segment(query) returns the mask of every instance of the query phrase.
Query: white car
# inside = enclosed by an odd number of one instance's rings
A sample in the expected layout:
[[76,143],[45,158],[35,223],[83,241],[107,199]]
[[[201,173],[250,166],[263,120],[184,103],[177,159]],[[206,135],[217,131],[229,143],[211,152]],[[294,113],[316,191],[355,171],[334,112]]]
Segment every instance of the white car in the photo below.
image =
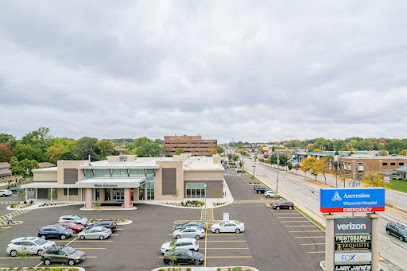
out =
[[203,228],[199,228],[195,226],[193,227],[191,227],[179,230],[175,230],[172,234],[172,237],[177,239],[182,238],[192,238],[199,239],[205,237],[205,231]]
[[98,239],[103,240],[109,238],[112,233],[110,229],[104,227],[98,226],[94,227],[92,227],[92,228],[81,232],[78,234],[78,238],[83,240],[84,239]]
[[275,192],[271,190],[267,190],[269,191],[265,191],[264,196],[265,194],[265,197],[271,198],[275,198],[276,196],[276,195],[278,196]]
[[211,231],[215,233],[226,232],[232,232],[239,233],[244,231],[244,223],[243,223],[236,221],[224,221],[221,223],[217,224],[213,224],[211,227]]
[[76,215],[64,215],[60,217],[58,222],[72,222],[81,224],[85,226],[88,224],[88,220],[87,218],[83,218]]
[[35,254],[39,256],[47,249],[51,247],[57,245],[52,241],[48,241],[42,238],[34,237],[22,237],[11,240],[11,241],[7,246],[6,250],[9,255],[13,257],[16,257],[20,251],[21,252],[26,251],[31,254]]
[[[194,238],[180,238],[175,240],[176,248],[177,249],[183,249],[194,250],[196,253],[199,249],[199,245],[198,241]],[[164,253],[171,249],[171,242],[166,242],[168,243],[164,243],[161,247],[161,253],[165,254]]]
[[2,197],[11,196],[12,195],[12,191],[11,191],[7,189],[8,190],[0,190],[0,196]]

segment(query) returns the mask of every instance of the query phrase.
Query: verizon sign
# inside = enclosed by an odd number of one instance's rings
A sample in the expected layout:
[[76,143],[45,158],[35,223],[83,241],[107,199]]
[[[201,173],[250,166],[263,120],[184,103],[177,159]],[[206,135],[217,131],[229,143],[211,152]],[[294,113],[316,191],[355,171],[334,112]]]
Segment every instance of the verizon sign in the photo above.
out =
[[346,234],[353,233],[351,234],[371,233],[372,231],[371,218],[365,217],[361,218],[339,218],[335,220],[334,229],[335,236],[337,234]]

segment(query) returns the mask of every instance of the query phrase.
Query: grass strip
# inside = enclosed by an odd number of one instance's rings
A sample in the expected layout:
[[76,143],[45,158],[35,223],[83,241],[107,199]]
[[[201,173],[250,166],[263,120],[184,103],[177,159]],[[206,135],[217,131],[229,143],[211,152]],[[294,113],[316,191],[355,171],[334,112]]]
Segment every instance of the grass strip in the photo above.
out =
[[325,225],[324,227],[321,223],[320,223],[314,219],[305,212],[296,206],[295,205],[295,209],[308,219],[314,224],[321,229],[321,230],[326,231]]

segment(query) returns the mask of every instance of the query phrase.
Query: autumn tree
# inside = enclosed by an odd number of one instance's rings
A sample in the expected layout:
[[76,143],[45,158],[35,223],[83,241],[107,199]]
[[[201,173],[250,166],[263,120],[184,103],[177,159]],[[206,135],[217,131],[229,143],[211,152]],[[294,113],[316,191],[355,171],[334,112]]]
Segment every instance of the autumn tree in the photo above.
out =
[[372,171],[365,174],[361,180],[361,183],[368,187],[381,187],[388,188],[389,186],[385,183],[384,178],[383,180],[384,175],[380,173]]
[[47,148],[46,153],[45,153],[48,158],[48,160],[52,163],[56,164],[58,160],[59,157],[65,152],[66,152],[66,147],[61,143],[57,143]]
[[303,171],[305,174],[306,177],[306,173],[311,171],[314,163],[315,163],[316,159],[317,158],[311,157],[307,158],[302,159],[301,164],[299,168],[299,170]]
[[5,142],[7,143],[0,143],[0,162],[10,162],[10,160],[13,155],[11,144],[10,142]]

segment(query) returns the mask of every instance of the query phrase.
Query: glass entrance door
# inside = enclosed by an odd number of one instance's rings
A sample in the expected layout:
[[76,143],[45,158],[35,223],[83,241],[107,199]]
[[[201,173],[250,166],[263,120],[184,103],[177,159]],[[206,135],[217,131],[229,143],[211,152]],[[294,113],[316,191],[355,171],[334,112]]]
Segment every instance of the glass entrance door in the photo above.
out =
[[124,199],[124,189],[112,189],[112,199],[115,201],[123,201]]

